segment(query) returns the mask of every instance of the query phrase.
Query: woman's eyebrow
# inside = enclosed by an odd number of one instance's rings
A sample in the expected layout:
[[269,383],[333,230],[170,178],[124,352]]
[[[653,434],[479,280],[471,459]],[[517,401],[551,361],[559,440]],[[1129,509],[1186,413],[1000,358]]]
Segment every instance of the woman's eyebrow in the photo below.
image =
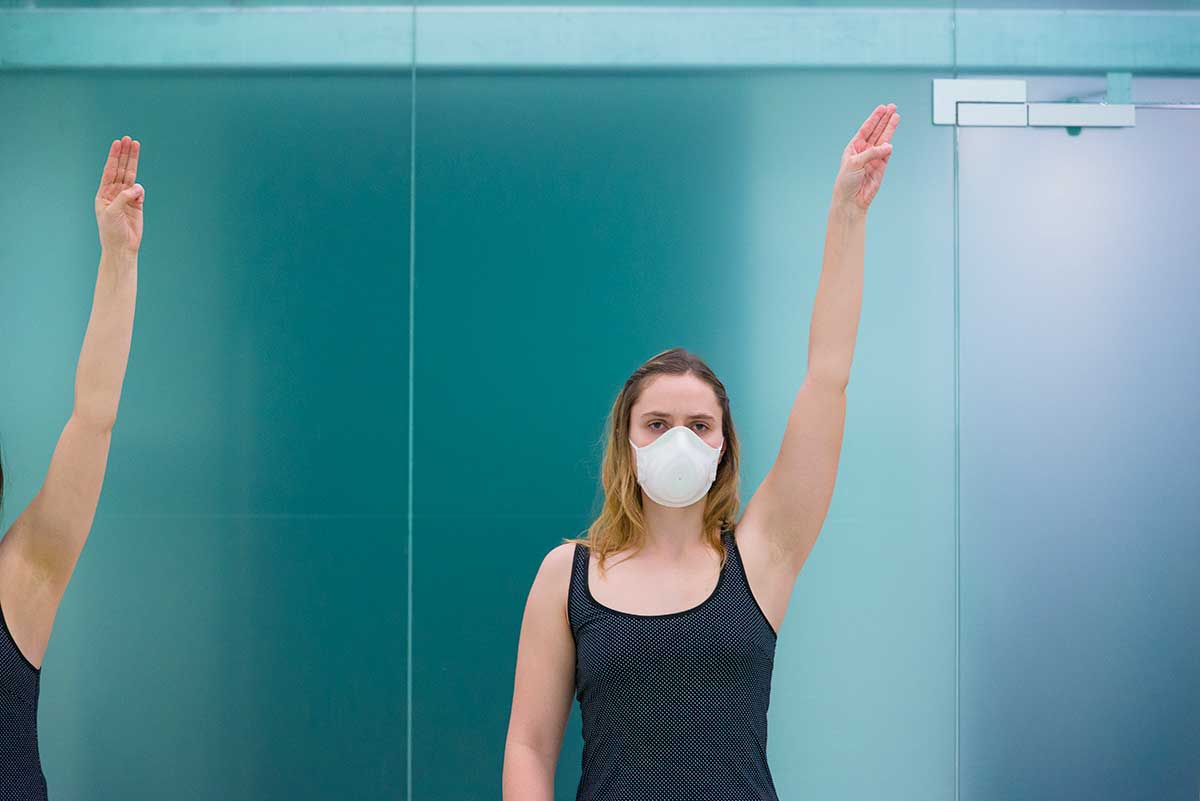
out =
[[[673,416],[667,412],[657,411],[652,411],[642,414],[643,419],[650,416],[671,418]],[[715,422],[715,418],[711,415],[704,413],[694,413],[689,416],[689,419],[703,419]]]

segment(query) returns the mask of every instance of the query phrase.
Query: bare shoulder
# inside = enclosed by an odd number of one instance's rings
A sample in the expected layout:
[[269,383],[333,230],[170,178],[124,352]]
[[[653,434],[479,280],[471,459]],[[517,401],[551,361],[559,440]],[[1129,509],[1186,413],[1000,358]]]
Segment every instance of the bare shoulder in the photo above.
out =
[[565,566],[569,569],[572,563],[574,553],[577,544],[570,542],[566,542],[559,545],[550,550],[543,560],[543,564],[551,567],[551,569],[560,569]]
[[569,586],[576,544],[568,542],[560,544],[549,551],[543,559],[538,575],[543,579],[547,588],[547,594],[554,598],[556,603],[561,609],[564,622],[569,622],[567,615],[567,603],[569,595]]
[[568,581],[572,566],[575,549],[575,543],[563,543],[547,551],[538,570],[538,580],[544,579],[556,587],[560,584],[560,579]]
[[575,543],[562,543],[549,550],[544,556],[532,581],[527,600],[527,613],[531,612],[544,625],[557,625],[560,621],[564,630],[568,630],[567,603]]

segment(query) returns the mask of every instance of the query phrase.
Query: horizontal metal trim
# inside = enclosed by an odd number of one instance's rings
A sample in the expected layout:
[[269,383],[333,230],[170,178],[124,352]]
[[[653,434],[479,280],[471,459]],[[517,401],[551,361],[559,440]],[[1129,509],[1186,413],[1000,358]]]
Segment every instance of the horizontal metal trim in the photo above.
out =
[[[738,67],[955,69],[1028,71],[1085,70],[1179,73],[1200,73],[1200,12],[1152,11],[875,8],[624,6],[416,6],[416,66],[430,69],[595,68],[734,68]],[[414,62],[414,6],[0,8],[0,69],[87,68],[410,68]]]
[[1200,63],[1200,11],[1054,10],[1038,9],[1012,10],[959,10],[956,19],[958,69],[975,70],[1019,65],[1021,71],[1197,72]]
[[1054,103],[1028,103],[1028,125],[1033,126],[1128,127],[1136,125],[1135,107],[1131,104]]

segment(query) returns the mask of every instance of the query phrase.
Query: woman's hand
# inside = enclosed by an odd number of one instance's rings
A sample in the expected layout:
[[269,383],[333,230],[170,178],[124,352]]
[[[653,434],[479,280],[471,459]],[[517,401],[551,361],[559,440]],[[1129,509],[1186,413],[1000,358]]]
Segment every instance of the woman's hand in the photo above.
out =
[[865,213],[880,187],[889,157],[892,151],[890,139],[900,120],[893,103],[878,106],[847,145],[842,156],[841,167],[835,181],[834,192],[834,201],[858,212]]
[[140,246],[143,226],[143,210],[144,192],[143,187],[135,182],[140,143],[126,136],[112,142],[95,200],[95,209],[102,248],[102,252],[136,254]]

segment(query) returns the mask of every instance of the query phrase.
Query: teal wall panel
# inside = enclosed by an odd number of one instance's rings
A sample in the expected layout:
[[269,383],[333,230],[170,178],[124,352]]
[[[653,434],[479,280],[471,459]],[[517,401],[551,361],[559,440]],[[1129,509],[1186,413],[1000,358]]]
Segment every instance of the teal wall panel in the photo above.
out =
[[406,607],[403,579],[407,554],[405,517],[364,519],[351,517],[147,516],[101,514],[62,604],[44,666],[40,734],[44,766],[52,799],[317,799],[402,797],[406,775],[405,744]]
[[[742,501],[746,503],[778,452],[790,404],[804,376],[811,308],[818,278],[832,186],[843,147],[877,103],[895,102],[915,124],[899,129],[894,164],[868,224],[867,286],[838,487],[823,535],[797,583],[776,659],[769,754],[782,797],[954,798],[953,230],[945,213],[953,206],[952,129],[930,126],[930,76],[840,73],[823,74],[459,75],[420,71],[417,82],[414,496],[414,798],[493,799],[500,779],[521,615],[533,576],[546,552],[587,525],[598,487],[599,442],[606,412],[626,377],[643,360],[666,347],[685,346],[708,360],[729,389],[743,450]],[[573,798],[582,748],[578,705],[575,701],[556,772],[558,798]]]
[[127,133],[142,142],[138,179],[147,192],[132,350],[96,522],[62,606],[44,664],[41,715],[43,758],[53,799],[309,799],[402,797],[406,781],[407,659],[410,81],[384,75],[7,73],[0,83],[15,155],[4,166],[5,179],[22,190],[0,196],[0,299],[0,374],[5,376],[0,422],[9,492],[4,519],[6,527],[36,493],[72,404],[75,369],[92,299],[99,254],[93,198],[110,141]]

